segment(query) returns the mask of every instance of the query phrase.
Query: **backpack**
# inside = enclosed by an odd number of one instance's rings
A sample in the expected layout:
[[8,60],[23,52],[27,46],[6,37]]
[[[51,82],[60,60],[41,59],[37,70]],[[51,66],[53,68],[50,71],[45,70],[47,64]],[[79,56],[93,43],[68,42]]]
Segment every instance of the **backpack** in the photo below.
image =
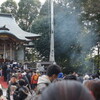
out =
[[17,91],[14,92],[13,97],[14,100],[25,100],[27,98],[29,91],[27,87],[25,86],[20,87]]
[[37,75],[33,75],[31,79],[31,84],[37,83],[38,79],[39,76]]
[[34,75],[33,77],[36,82],[38,79],[38,75]]

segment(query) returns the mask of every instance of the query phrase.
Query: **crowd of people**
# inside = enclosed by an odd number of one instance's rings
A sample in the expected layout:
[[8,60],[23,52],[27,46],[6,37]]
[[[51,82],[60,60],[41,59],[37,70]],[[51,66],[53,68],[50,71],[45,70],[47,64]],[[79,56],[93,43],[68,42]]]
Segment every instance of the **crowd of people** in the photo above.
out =
[[99,76],[95,75],[92,76],[86,75],[83,77],[81,77],[77,74],[75,72],[69,75],[63,75],[62,70],[61,72],[61,67],[58,65],[57,64],[49,65],[46,71],[47,72],[40,72],[37,70],[33,70],[25,66],[19,65],[21,64],[11,63],[7,64],[4,64],[1,69],[0,74],[2,77],[3,75],[6,82],[7,80],[8,86],[7,92],[5,98],[3,95],[2,89],[0,89],[0,100],[100,100],[100,83]]

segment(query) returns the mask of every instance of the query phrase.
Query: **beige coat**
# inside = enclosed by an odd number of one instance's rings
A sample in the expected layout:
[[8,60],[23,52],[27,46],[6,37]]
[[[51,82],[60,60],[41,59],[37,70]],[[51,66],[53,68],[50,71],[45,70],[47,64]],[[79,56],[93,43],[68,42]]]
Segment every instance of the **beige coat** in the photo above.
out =
[[2,96],[1,95],[0,100],[7,100],[6,97]]

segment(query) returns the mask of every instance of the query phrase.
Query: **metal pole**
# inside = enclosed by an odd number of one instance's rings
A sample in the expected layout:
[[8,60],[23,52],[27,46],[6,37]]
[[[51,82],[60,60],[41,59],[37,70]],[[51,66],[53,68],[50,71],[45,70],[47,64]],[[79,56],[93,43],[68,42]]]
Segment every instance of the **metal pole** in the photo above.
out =
[[97,70],[97,74],[99,74],[99,64],[100,66],[99,62],[99,58],[100,54],[99,56],[100,48],[100,44],[98,42],[98,61]]
[[4,59],[4,63],[5,61],[5,55],[6,57],[5,52],[5,41],[4,43],[4,57],[3,55]]
[[[94,73],[94,62],[93,63],[93,75]],[[94,59],[92,60],[94,61]]]
[[55,59],[54,48],[54,11],[53,4],[53,0],[51,0],[51,34],[50,47],[50,56],[49,61],[53,62],[54,63],[55,63]]

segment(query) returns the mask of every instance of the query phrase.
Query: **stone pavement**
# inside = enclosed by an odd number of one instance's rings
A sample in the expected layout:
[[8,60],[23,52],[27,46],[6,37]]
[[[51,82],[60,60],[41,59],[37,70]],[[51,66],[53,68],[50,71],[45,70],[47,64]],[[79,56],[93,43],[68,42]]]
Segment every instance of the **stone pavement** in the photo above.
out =
[[6,93],[7,89],[2,88],[3,92],[3,95],[6,96]]
[[4,76],[0,77],[0,83],[3,88],[8,88],[8,85],[6,81],[4,81],[4,77],[2,77]]

